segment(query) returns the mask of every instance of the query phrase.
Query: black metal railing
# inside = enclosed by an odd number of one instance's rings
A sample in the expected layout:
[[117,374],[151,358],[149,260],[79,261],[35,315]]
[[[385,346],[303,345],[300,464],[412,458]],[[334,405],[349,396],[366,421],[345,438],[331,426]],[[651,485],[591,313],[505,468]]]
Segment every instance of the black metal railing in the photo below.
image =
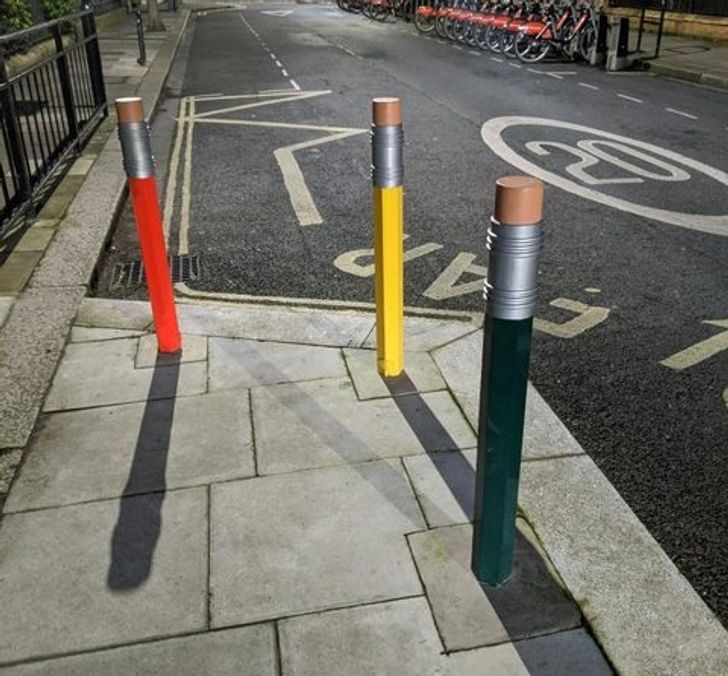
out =
[[[728,0],[667,0],[666,5],[666,11],[718,16],[728,16]],[[643,8],[659,10],[661,7],[661,0],[610,0],[610,6],[620,7]]]
[[[29,29],[0,37],[0,241],[26,216],[34,214],[50,181],[55,177],[108,113],[98,40],[93,12],[89,9],[80,13],[37,25]],[[17,45],[34,44],[38,33],[50,36],[46,42],[48,55],[24,66],[16,66],[19,58],[9,59],[5,56],[16,50]],[[37,44],[33,52],[40,53]]]

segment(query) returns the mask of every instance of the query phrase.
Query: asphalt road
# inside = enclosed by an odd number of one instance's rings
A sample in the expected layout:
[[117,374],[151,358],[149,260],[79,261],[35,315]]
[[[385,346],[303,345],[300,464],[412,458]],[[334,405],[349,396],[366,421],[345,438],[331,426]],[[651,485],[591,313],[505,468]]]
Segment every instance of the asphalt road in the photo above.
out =
[[[728,308],[725,291],[728,272],[728,94],[640,74],[610,74],[572,64],[548,63],[530,69],[485,53],[473,53],[421,36],[406,24],[381,25],[338,11],[334,5],[270,5],[199,15],[190,28],[169,83],[168,98],[155,124],[157,142],[174,178],[168,210],[173,248],[201,256],[203,277],[187,283],[186,294],[299,299],[307,303],[370,303],[373,296],[368,124],[372,96],[395,95],[403,100],[406,138],[406,250],[414,250],[406,266],[406,305],[436,314],[482,311],[481,289],[486,259],[485,233],[496,177],[528,170],[545,178],[547,237],[541,268],[541,295],[531,372],[535,385],[699,593],[728,627],[728,445]],[[108,266],[101,274],[100,293],[131,296],[139,291],[108,288],[112,264],[134,247],[128,212],[118,231]]]

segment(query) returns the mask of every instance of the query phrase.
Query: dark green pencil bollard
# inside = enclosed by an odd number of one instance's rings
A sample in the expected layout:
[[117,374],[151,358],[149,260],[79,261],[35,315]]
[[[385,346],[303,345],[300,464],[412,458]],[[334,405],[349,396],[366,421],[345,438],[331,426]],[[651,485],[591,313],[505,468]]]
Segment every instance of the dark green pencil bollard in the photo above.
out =
[[534,177],[503,177],[496,182],[495,208],[487,239],[489,254],[487,279],[485,287],[486,309],[481,383],[472,557],[472,569],[480,583],[496,586],[505,582],[511,574],[514,547],[515,527],[532,324],[537,298],[537,267],[543,240],[542,210],[543,204],[543,184]]

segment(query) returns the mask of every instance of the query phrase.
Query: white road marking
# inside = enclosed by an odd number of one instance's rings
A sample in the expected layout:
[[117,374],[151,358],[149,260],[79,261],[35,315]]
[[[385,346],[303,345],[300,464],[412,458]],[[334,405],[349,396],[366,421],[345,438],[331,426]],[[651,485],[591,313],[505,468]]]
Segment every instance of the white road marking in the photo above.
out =
[[323,91],[301,92],[291,92],[289,96],[285,96],[281,98],[273,100],[267,100],[227,107],[198,114],[197,119],[209,117],[242,110],[277,104],[278,103],[315,97],[330,93],[330,90],[321,90]]
[[563,80],[563,76],[557,73],[551,72],[544,72],[544,74],[551,77],[556,79]]
[[185,143],[182,189],[182,194],[180,214],[180,228],[178,246],[178,253],[183,256],[189,252],[189,245],[188,238],[190,214],[191,192],[192,154],[193,133],[195,110],[195,103],[194,98],[190,98],[188,107],[187,124]]
[[358,54],[355,53],[355,52],[348,48],[342,45],[337,44],[336,46],[347,54],[353,57],[358,58],[359,58]]
[[536,74],[541,75],[542,73],[542,71],[532,68],[527,68],[527,71]]
[[282,63],[278,60],[276,60],[275,63],[279,68],[283,68],[283,67]]
[[689,119],[696,120],[698,119],[698,116],[682,111],[676,109],[670,108],[666,108],[666,111],[676,115],[678,115]]
[[586,287],[585,286],[584,291],[588,293],[595,294],[601,293],[601,289],[594,287]]
[[511,148],[503,138],[504,130],[515,126],[544,127],[564,129],[618,142],[691,169],[712,179],[723,186],[728,187],[728,173],[672,151],[645,142],[586,126],[557,120],[527,116],[505,116],[491,119],[483,124],[481,135],[487,146],[496,154],[520,170],[573,194],[607,206],[640,216],[694,230],[728,237],[728,214],[711,215],[677,212],[636,203],[590,188],[534,163]]
[[[484,279],[487,275],[487,267],[475,264],[476,254],[461,252],[455,258],[428,288],[424,291],[423,295],[434,300],[443,300],[475,292],[482,292],[484,285]],[[476,275],[482,278],[457,285],[458,280],[466,273],[472,275]]]
[[591,84],[583,82],[579,82],[578,85],[584,88],[586,88],[592,90],[598,91],[600,88]]
[[[166,245],[168,246],[171,220],[174,207],[174,200],[176,195],[177,177],[177,170],[170,171],[165,194],[165,200],[163,212],[163,231]],[[185,128],[187,109],[189,97],[184,97],[180,99],[179,114],[175,133],[175,137],[169,166],[177,168],[179,160]]]
[[295,151],[343,139],[355,135],[365,133],[369,130],[355,129],[337,133],[276,149],[274,155],[281,171],[294,210],[301,226],[319,225],[324,222],[314,202],[302,172],[293,154]]
[[[724,350],[728,349],[728,331],[724,331],[683,350],[659,363],[674,370],[680,371],[695,365],[715,355]],[[728,329],[728,320],[708,320],[701,323]]]
[[290,79],[289,81],[294,89],[298,91],[299,91],[302,89],[294,79]]
[[269,54],[271,58],[275,61],[277,58],[275,54],[271,52],[269,53],[271,54]]
[[501,58],[497,57],[491,57],[491,60],[499,63],[503,63],[505,61]]
[[282,69],[282,74],[284,77],[288,77],[289,74],[288,73],[285,69]]
[[638,98],[622,94],[617,94],[618,97],[627,100],[637,103],[643,103],[643,100]]
[[[374,255],[374,248],[365,248],[346,252],[338,256],[333,263],[336,268],[342,271],[359,277],[366,278],[374,276],[375,272],[375,266],[373,261]],[[404,251],[403,258],[405,263],[416,259],[443,248],[443,245],[431,242]],[[365,264],[359,263],[360,259],[371,259],[371,263]],[[410,236],[405,234],[404,238],[405,240]]]
[[522,65],[515,63],[509,63],[508,65],[515,68],[520,69],[522,68]]
[[578,315],[564,323],[560,324],[537,318],[534,319],[533,328],[559,338],[572,339],[606,320],[610,312],[608,308],[592,306],[566,298],[558,298],[550,302],[551,306],[570,311]]
[[260,13],[271,16],[280,17],[285,17],[293,13],[295,10],[261,10]]
[[556,79],[563,80],[565,76],[569,76],[576,75],[576,71],[545,71],[544,74],[548,76],[552,77]]

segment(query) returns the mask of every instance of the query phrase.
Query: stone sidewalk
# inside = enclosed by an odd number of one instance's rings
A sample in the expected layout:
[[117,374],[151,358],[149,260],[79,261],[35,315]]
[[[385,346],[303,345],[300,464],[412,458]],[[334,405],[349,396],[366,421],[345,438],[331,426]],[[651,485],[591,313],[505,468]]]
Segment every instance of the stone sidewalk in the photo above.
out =
[[[122,674],[192,674],[404,676],[613,674],[525,517],[520,519],[514,577],[502,588],[482,590],[469,571],[475,440],[470,403],[452,392],[463,384],[446,379],[483,335],[473,323],[408,319],[407,377],[389,389],[376,373],[372,315],[222,306],[179,305],[185,346],[180,360],[157,356],[147,303],[86,298],[81,307],[22,466],[5,504],[0,536],[0,662],[3,674]],[[565,458],[582,452],[534,390],[530,390],[525,455],[529,462],[555,454]]]

